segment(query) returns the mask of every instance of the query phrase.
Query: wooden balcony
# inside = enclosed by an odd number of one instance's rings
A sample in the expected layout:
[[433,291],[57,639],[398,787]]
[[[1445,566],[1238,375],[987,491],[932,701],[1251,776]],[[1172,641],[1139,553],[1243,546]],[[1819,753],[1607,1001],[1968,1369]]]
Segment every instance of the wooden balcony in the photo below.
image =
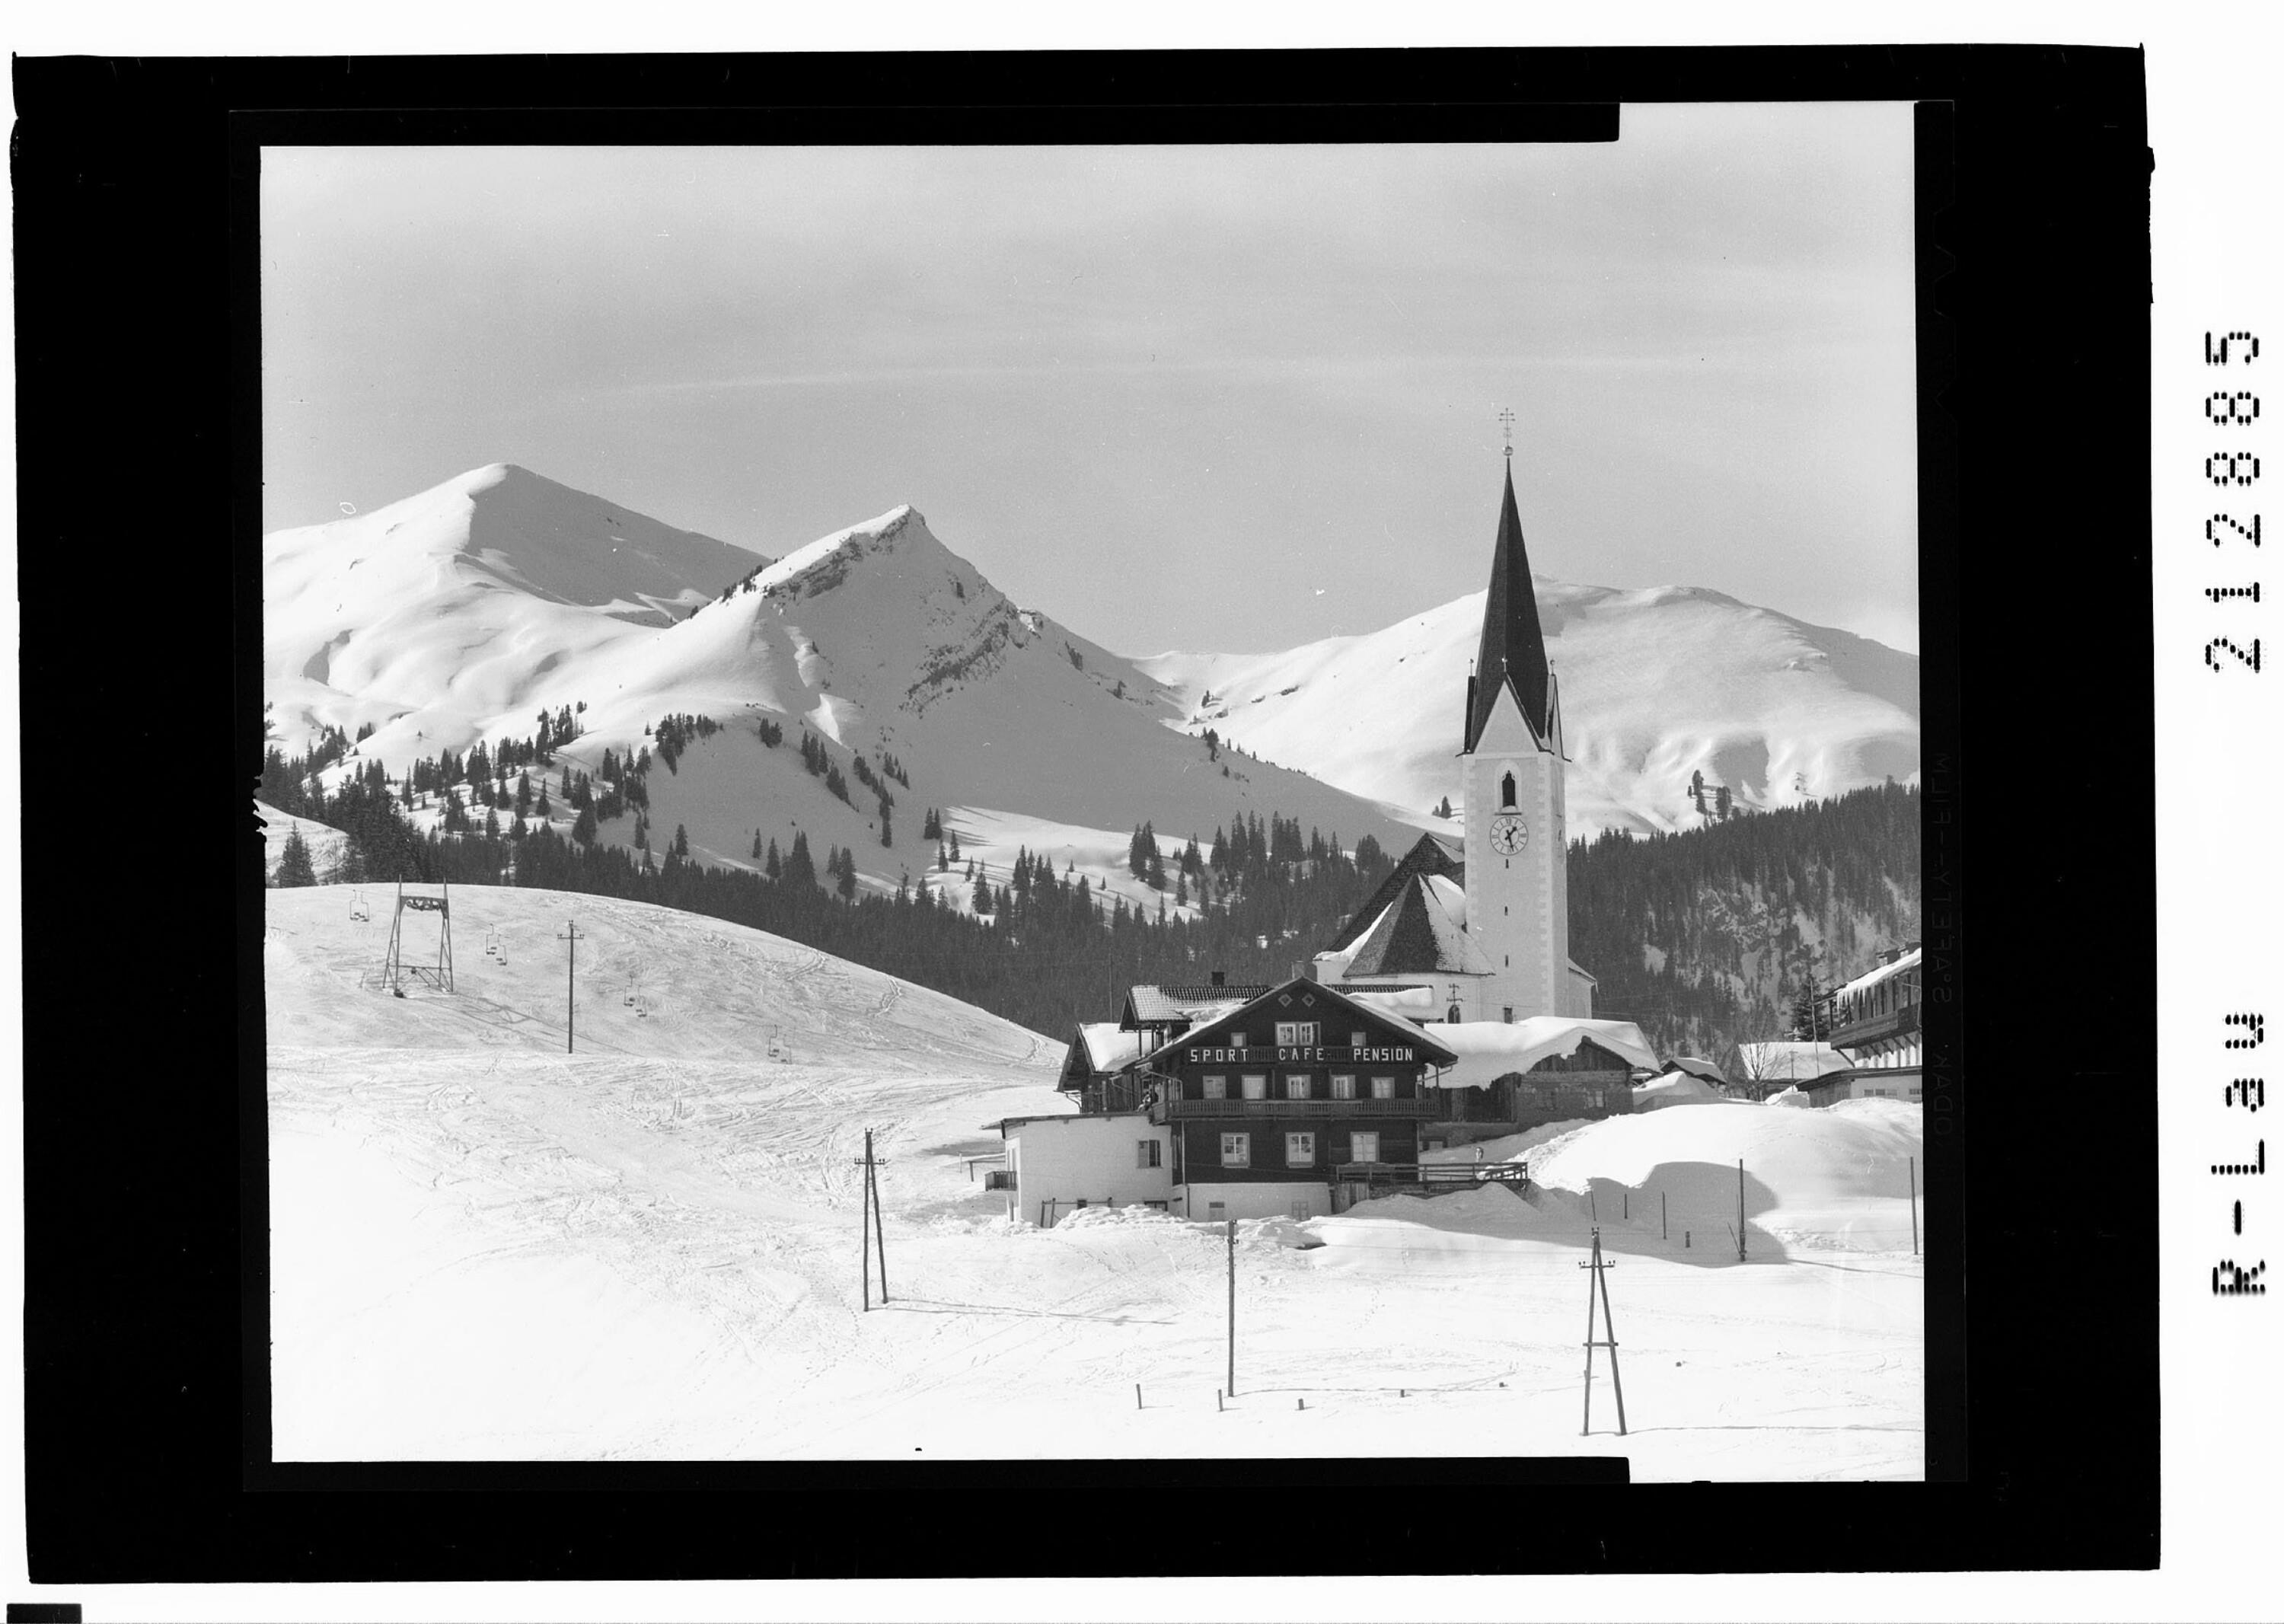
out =
[[1162,1102],[1154,1114],[1157,1120],[1213,1119],[1263,1119],[1302,1121],[1333,1119],[1384,1119],[1435,1120],[1440,1113],[1437,1101],[1431,1097],[1363,1098],[1347,1099],[1173,1099]]
[[1914,1003],[1886,1013],[1854,1021],[1833,1029],[1824,1040],[1836,1048],[1862,1047],[1881,1039],[1905,1035],[1920,1028],[1920,1007]]

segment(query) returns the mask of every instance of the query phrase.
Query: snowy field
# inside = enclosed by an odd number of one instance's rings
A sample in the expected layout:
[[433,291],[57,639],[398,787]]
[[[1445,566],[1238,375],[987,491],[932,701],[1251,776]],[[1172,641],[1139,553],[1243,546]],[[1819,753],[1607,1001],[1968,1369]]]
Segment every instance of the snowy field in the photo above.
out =
[[[1627,1453],[1639,1480],[1917,1479],[1922,1472],[1921,1270],[1912,1253],[1904,1158],[1919,1153],[1919,1108],[1880,1100],[1817,1112],[1720,1105],[1543,1130],[1482,1147],[1487,1159],[1523,1156],[1545,1189],[1373,1202],[1339,1218],[1239,1225],[1236,1397],[1216,1408],[1226,1366],[1226,1251],[1219,1231],[1140,1210],[1089,1211],[1045,1231],[1014,1224],[964,1159],[997,1150],[999,1118],[1063,1108],[1051,1087],[1063,1045],[928,991],[746,928],[608,899],[500,888],[453,893],[458,992],[395,998],[359,984],[386,949],[389,888],[366,886],[363,921],[346,886],[267,893],[274,1422],[278,1459],[710,1459]],[[1600,1355],[1591,1437],[1579,1435],[1587,1242],[1598,1222],[1607,1253],[1630,1433],[1621,1441]],[[864,1128],[877,1130],[891,1303],[859,1308],[858,1158]],[[577,1052],[565,1054],[565,927],[578,923]],[[407,916],[408,956],[434,954],[434,917]],[[1737,1159],[1745,1159],[1746,1262],[1736,1261]]]

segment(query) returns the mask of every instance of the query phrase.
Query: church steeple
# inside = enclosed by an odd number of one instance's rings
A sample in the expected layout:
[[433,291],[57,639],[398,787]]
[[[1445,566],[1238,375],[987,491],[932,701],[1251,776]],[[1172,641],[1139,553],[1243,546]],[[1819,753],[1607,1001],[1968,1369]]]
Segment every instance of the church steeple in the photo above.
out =
[[1513,485],[1510,449],[1493,566],[1485,607],[1479,655],[1473,675],[1463,752],[1473,752],[1502,688],[1512,685],[1521,710],[1535,732],[1545,737],[1549,723],[1549,677],[1547,660]]

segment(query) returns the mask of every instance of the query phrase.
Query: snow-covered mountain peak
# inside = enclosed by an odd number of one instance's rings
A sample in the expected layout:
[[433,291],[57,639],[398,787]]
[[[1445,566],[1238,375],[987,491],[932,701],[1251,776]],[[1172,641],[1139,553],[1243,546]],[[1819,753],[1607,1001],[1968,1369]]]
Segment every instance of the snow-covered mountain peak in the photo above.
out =
[[919,543],[953,563],[959,562],[928,532],[925,518],[907,503],[867,520],[844,528],[802,546],[779,559],[756,568],[723,594],[724,601],[740,594],[758,592],[765,598],[798,598],[812,597],[841,583],[850,570],[869,557],[893,553]]

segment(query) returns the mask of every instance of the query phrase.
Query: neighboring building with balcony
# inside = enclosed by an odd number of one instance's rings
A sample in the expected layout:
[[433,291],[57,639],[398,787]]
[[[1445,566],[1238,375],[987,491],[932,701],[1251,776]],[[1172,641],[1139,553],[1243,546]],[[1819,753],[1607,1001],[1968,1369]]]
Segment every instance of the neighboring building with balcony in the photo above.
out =
[[1831,1044],[1846,1052],[1858,1071],[1920,1070],[1924,1063],[1920,1019],[1921,948],[1914,942],[1883,955],[1881,965],[1837,988],[1833,996]]

